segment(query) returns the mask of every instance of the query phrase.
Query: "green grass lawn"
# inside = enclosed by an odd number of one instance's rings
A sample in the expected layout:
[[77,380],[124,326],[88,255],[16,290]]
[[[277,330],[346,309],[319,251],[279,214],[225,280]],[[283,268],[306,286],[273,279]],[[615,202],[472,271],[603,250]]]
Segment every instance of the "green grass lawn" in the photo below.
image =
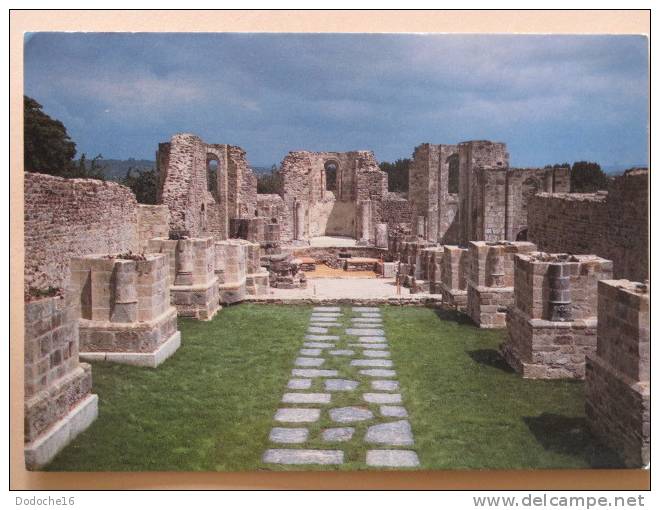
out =
[[[157,370],[104,363],[93,364],[93,391],[99,395],[99,418],[47,467],[53,471],[220,471],[282,469],[288,468],[262,465],[260,458],[269,445],[268,435],[308,323],[311,306],[241,305],[225,308],[210,322],[179,320],[183,346]],[[454,315],[427,308],[383,307],[385,328],[415,438],[415,444],[423,469],[486,468],[540,468],[617,466],[616,458],[595,443],[586,428],[583,407],[583,386],[582,382],[524,380],[509,370],[496,351],[506,332],[480,330]],[[344,446],[346,463],[338,469],[364,469],[363,461],[366,448],[356,440]],[[340,376],[365,381],[355,370],[330,359],[323,368],[341,368]],[[310,438],[317,437],[320,429],[330,425],[324,412],[321,422],[309,425]],[[333,406],[354,404],[345,395],[333,394]],[[357,424],[355,438],[362,437],[366,424]],[[321,380],[316,380],[310,391],[321,391]],[[309,441],[304,447],[330,447]]]

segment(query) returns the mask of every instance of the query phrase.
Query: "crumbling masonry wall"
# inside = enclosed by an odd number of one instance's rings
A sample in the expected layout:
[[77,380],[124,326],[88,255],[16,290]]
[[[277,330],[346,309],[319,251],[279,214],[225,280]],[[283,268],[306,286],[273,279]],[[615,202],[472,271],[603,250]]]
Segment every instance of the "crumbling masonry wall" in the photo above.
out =
[[552,379],[557,378],[585,378],[585,356],[595,351],[598,295],[597,286],[599,280],[611,278],[612,262],[592,255],[549,254],[538,252],[515,256],[515,297],[513,306],[509,308],[506,319],[508,332],[507,342],[502,346],[502,353],[509,364],[526,378]]
[[596,352],[587,357],[585,389],[586,402],[585,409],[589,426],[596,436],[620,453],[626,465],[630,467],[642,467],[650,462],[650,306],[648,285],[624,280],[605,280],[598,283],[598,332]]
[[535,196],[529,203],[529,239],[535,242],[541,250],[579,254],[594,253],[614,262],[614,278],[625,278],[641,281],[647,278],[649,273],[648,192],[648,170],[636,169],[616,178],[609,191],[590,194],[560,193],[551,194],[543,193]]
[[[228,239],[230,219],[254,217],[257,205],[256,178],[250,169],[246,159],[245,151],[239,147],[222,144],[206,144],[196,135],[184,133],[173,135],[170,142],[158,144],[157,165],[159,177],[159,187],[158,200],[169,208],[169,230],[186,236],[197,237],[210,235],[219,240]],[[209,166],[211,161],[215,161],[217,165],[215,180],[210,177]]]
[[138,251],[143,254],[148,246],[148,241],[153,238],[160,237],[167,237],[169,234],[169,211],[166,205],[154,205],[138,204]]
[[119,253],[131,250],[135,252],[139,250],[138,233],[138,205],[134,195],[127,187],[113,182],[88,179],[68,179],[42,174],[26,172],[24,176],[24,211],[25,287],[46,288],[50,286],[65,288],[70,277],[69,262],[74,257],[95,253]]
[[[284,159],[280,167],[280,173],[282,180],[282,195],[287,213],[281,231],[282,241],[304,240],[312,237],[326,235],[340,235],[373,240],[375,224],[381,222],[382,212],[381,203],[387,196],[387,175],[380,170],[372,152],[368,151],[340,152],[318,152],[298,151],[289,153]],[[334,190],[328,190],[326,167],[331,164],[336,168],[336,181]]]

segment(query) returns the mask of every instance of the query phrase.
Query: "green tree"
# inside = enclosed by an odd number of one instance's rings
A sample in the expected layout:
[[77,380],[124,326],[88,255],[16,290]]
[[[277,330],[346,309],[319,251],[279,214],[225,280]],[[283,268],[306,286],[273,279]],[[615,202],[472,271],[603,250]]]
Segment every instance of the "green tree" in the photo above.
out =
[[408,192],[408,182],[409,168],[411,160],[407,158],[403,159],[397,159],[394,163],[386,162],[380,162],[380,169],[388,174],[388,190],[392,192]]
[[128,169],[125,177],[120,183],[130,188],[136,196],[138,203],[147,204],[157,204],[158,177],[154,169],[146,170],[133,174],[133,169],[132,167]]
[[53,175],[66,176],[71,170],[73,159],[76,153],[76,146],[69,136],[65,127],[61,122],[48,116],[42,109],[42,105],[28,96],[24,96],[24,165],[26,171],[45,173]]
[[571,170],[571,192],[584,193],[594,192],[600,190],[607,190],[609,181],[607,175],[603,172],[599,164],[594,162],[580,161],[574,163]]
[[263,194],[279,194],[281,191],[282,183],[280,174],[276,165],[272,165],[270,173],[257,174],[257,192]]

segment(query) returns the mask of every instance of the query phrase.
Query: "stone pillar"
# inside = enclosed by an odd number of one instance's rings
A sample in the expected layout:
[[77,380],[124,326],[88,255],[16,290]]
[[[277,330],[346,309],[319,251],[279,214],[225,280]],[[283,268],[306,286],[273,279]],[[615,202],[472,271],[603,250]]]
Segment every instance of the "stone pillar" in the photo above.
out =
[[474,241],[469,243],[470,269],[467,280],[467,307],[468,313],[474,322],[482,328],[504,328],[506,324],[506,316],[507,308],[514,302],[514,255],[522,253],[528,253],[537,249],[533,243],[500,241],[493,242],[481,241]]
[[92,385],[91,365],[79,362],[79,334],[77,317],[71,296],[68,292],[66,298],[58,296],[43,298],[25,303],[24,370],[24,448],[26,469],[37,469],[46,465],[68,444],[94,421],[98,414],[98,396],[91,393]]
[[371,208],[371,200],[365,200],[360,203],[360,238],[358,244],[365,245],[370,245],[372,238],[371,229],[372,225]]
[[467,282],[466,278],[469,264],[469,256],[468,249],[457,246],[445,245],[443,250],[441,282],[440,287],[444,306],[458,310],[465,310],[467,303]]
[[525,377],[546,379],[563,378],[584,379],[585,369],[585,356],[593,353],[596,347],[597,307],[597,281],[612,276],[612,262],[592,255],[549,254],[538,252],[517,255],[514,259],[514,302],[506,314],[507,340],[501,347],[502,354],[511,366]]
[[269,274],[265,267],[261,267],[261,246],[256,243],[250,243],[247,246],[246,289],[246,293],[253,296],[269,294]]
[[135,270],[135,262],[127,260],[118,260],[114,266],[114,280],[112,285],[114,293],[114,304],[110,318],[110,322],[135,322],[137,318],[138,301],[137,296],[137,274]]
[[80,357],[86,360],[96,361],[101,360],[143,366],[156,367],[174,353],[180,345],[180,334],[177,330],[176,309],[169,302],[169,276],[167,255],[151,255],[136,260],[93,255],[71,259],[71,287],[78,311],[80,335]]
[[304,205],[302,202],[296,201],[295,204],[295,217],[294,228],[295,232],[294,239],[300,241],[304,239],[305,235],[305,218]]
[[598,328],[596,352],[587,356],[585,390],[586,403],[585,407],[588,423],[594,434],[617,452],[628,467],[645,467],[650,461],[650,298],[648,284],[619,280],[604,280],[598,282]]
[[418,238],[426,239],[427,238],[426,233],[426,218],[427,217],[419,215],[421,216],[417,216],[416,233]]
[[378,248],[387,249],[388,247],[388,225],[385,223],[380,223],[376,225],[376,245]]
[[248,242],[244,240],[234,239],[215,243],[215,273],[218,279],[219,299],[220,303],[225,304],[230,304],[239,302],[245,299],[246,291],[246,282],[247,250]]
[[193,247],[191,239],[181,239],[176,242],[175,257],[176,271],[174,279],[174,285],[192,285],[193,281],[193,256],[192,249]]
[[218,292],[218,279],[215,273],[215,263],[214,240],[210,237],[199,238],[179,239],[155,238],[150,240],[148,246],[148,253],[163,253],[168,255],[169,259],[171,285],[169,289],[171,303],[175,306],[179,316],[191,317],[202,320],[210,320],[220,308]]

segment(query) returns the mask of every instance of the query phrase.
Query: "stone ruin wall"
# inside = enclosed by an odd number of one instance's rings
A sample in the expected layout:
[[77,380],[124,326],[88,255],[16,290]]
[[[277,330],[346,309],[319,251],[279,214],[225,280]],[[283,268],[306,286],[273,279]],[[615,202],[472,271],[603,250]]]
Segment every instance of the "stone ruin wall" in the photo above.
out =
[[532,198],[529,205],[529,239],[535,242],[541,250],[551,252],[564,252],[576,254],[595,254],[612,261],[614,265],[614,277],[642,281],[649,277],[648,193],[648,171],[640,169],[631,171],[615,179],[608,192],[600,192],[589,194],[567,193],[541,193]]
[[169,211],[166,205],[154,205],[138,204],[138,252],[142,253],[147,249],[149,240],[158,237],[167,237],[169,234]]
[[[222,144],[205,144],[197,135],[187,134],[175,134],[169,142],[159,144],[157,159],[159,178],[158,201],[168,207],[170,215],[169,230],[193,237],[211,235],[217,239],[227,239],[229,234],[229,219],[254,217],[257,207],[256,177],[249,167],[244,150],[239,147]],[[208,165],[211,160],[217,161],[217,182],[209,183]]]
[[[380,170],[372,151],[336,152],[319,152],[295,151],[288,154],[284,159],[280,167],[280,174],[282,178],[282,196],[287,214],[286,220],[281,229],[283,241],[302,240],[311,237],[327,235],[340,235],[354,237],[359,237],[363,222],[361,218],[361,204],[370,201],[369,210],[369,224],[364,229],[373,229],[376,222],[379,222],[382,215],[381,203],[387,196],[387,175]],[[335,190],[327,190],[325,165],[331,162],[337,166]]]
[[26,172],[24,176],[24,211],[25,287],[46,288],[50,286],[66,289],[70,276],[69,266],[71,258],[96,253],[119,253],[130,251],[137,252],[139,248],[138,233],[138,205],[134,195],[128,188],[113,182],[85,179],[68,179],[42,174]]

